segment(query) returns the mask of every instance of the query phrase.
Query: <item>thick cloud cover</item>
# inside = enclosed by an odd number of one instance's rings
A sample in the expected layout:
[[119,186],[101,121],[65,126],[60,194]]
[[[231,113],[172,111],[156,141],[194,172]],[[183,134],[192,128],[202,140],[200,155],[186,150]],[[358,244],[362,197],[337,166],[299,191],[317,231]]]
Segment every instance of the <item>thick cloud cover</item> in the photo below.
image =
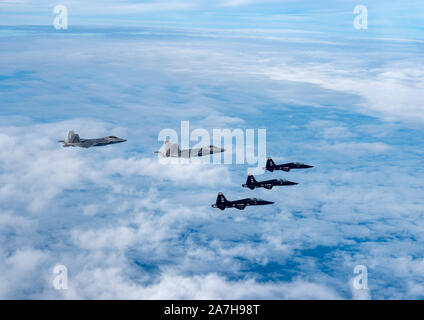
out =
[[[46,28],[2,28],[0,59],[0,298],[128,298],[133,299],[226,298],[343,299],[420,298],[424,297],[424,260],[422,254],[424,220],[422,128],[422,58],[415,42],[379,40],[380,51],[373,54],[375,43],[312,36],[308,33],[291,35],[259,30],[255,33],[216,31],[180,31],[149,29],[76,28],[68,33],[59,33]],[[314,169],[301,172],[263,174],[258,179],[281,177],[301,183],[292,187],[250,191],[240,188],[246,177],[247,165],[217,165],[202,163],[162,165],[153,154],[161,145],[156,136],[164,127],[179,130],[180,120],[189,120],[191,129],[236,128],[267,128],[267,153],[277,161],[302,161],[315,165]],[[98,137],[112,134],[129,140],[125,144],[89,149],[61,148],[58,143],[71,128],[84,137]],[[221,212],[210,207],[219,191],[224,192],[228,199],[256,196],[276,202],[273,206]],[[53,288],[53,269],[58,263],[68,267],[69,290],[58,291]],[[369,290],[356,290],[352,284],[356,265],[367,265]]]

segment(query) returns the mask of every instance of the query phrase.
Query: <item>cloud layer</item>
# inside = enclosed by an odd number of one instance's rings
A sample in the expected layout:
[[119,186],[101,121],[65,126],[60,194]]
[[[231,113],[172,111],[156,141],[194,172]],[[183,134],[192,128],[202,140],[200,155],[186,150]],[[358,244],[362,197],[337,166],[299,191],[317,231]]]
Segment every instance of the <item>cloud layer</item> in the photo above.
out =
[[[149,30],[80,29],[69,35],[60,36],[42,28],[19,29],[23,34],[0,39],[1,52],[0,167],[0,298],[100,299],[105,298],[132,299],[247,298],[284,299],[423,298],[422,226],[424,219],[422,149],[421,85],[419,68],[423,61],[413,44],[385,41],[387,51],[377,66],[369,68],[378,58],[362,55],[367,49],[358,44],[352,51],[343,40],[311,38],[310,33],[283,40],[260,32],[254,36],[243,34]],[[267,153],[277,161],[302,161],[314,165],[314,169],[300,172],[264,174],[257,179],[284,178],[301,183],[293,187],[252,191],[240,188],[246,177],[247,165],[172,164],[164,167],[153,154],[160,146],[157,135],[164,127],[179,130],[180,120],[189,120],[191,128],[267,128]],[[86,138],[112,134],[129,139],[126,143],[100,148],[84,149],[62,148],[58,143],[71,128]],[[210,207],[220,190],[229,199],[257,196],[275,202],[273,206],[221,212]],[[53,269],[58,263],[68,267],[69,290],[60,292],[53,288]],[[352,285],[355,265],[366,265],[369,273],[369,291],[358,291]]]

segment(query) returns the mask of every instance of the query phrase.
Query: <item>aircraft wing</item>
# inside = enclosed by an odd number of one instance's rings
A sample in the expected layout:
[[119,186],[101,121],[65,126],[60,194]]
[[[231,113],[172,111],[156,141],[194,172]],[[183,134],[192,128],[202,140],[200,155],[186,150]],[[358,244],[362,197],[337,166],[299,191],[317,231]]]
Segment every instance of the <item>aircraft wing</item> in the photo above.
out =
[[187,158],[187,159],[191,157],[193,157],[193,155],[191,155],[190,149],[183,149],[185,150],[181,150],[179,154],[179,157],[183,158]]
[[85,148],[89,148],[96,145],[98,141],[94,140],[86,139],[88,140],[82,140],[81,143],[81,147]]
[[205,146],[200,148],[196,148],[190,149],[190,153],[191,157],[198,157],[205,156],[217,153],[220,153],[225,151],[225,149],[220,148],[210,145],[212,146]]
[[247,204],[248,203],[241,201],[243,200],[238,200],[240,201],[236,201],[234,202],[234,206],[236,209],[243,210],[244,210]]
[[191,149],[185,149],[181,151],[181,157],[186,158],[200,157],[211,154],[210,153],[209,148],[195,148]]
[[246,206],[251,205],[258,205],[257,200],[260,200],[258,199],[257,198],[255,202],[255,199],[246,198],[246,199],[237,200],[233,202],[235,208],[239,209],[240,210],[244,210]]
[[279,165],[281,167],[291,167],[295,164],[293,163],[287,163]]

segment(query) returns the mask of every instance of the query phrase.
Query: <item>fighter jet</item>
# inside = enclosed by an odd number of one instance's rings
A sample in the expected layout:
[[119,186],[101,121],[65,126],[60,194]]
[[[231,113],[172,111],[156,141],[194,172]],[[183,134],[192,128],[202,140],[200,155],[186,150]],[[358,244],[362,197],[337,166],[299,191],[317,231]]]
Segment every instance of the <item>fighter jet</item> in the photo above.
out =
[[219,148],[212,145],[200,148],[188,149],[181,150],[178,144],[173,144],[168,140],[166,140],[160,150],[155,152],[160,154],[165,157],[189,158],[196,157],[200,157],[217,153],[224,152],[226,149]]
[[118,138],[114,136],[110,136],[102,138],[94,139],[81,139],[78,134],[76,134],[71,130],[68,134],[66,140],[61,140],[57,142],[64,144],[63,145],[63,147],[77,147],[88,148],[98,146],[103,146],[111,144],[121,143],[127,141],[124,139]]
[[266,201],[261,199],[253,198],[249,198],[238,200],[232,201],[228,201],[224,196],[222,193],[218,193],[216,203],[211,205],[214,208],[219,208],[220,210],[224,210],[227,208],[236,208],[240,210],[244,210],[246,206],[267,205],[272,204],[275,202]]
[[275,186],[298,185],[297,184],[299,183],[288,181],[289,180],[277,179],[268,180],[260,182],[256,181],[256,180],[253,175],[248,175],[248,177],[246,182],[247,183],[242,185],[242,187],[251,189],[252,191],[253,189],[262,187],[268,189],[272,189],[274,185]]
[[302,169],[313,168],[313,166],[312,166],[297,162],[295,163],[285,163],[287,164],[276,165],[274,162],[271,158],[268,158],[268,160],[265,167],[263,169],[273,172],[275,170],[282,170],[286,172],[288,172],[292,169]]

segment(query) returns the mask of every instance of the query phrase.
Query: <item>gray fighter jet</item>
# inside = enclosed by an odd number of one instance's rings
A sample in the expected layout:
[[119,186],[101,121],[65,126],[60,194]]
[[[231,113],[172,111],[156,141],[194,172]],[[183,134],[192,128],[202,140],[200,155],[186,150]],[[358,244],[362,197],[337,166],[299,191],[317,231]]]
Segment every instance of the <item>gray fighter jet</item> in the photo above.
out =
[[278,165],[277,166],[271,158],[268,158],[268,160],[264,169],[269,171],[272,172],[275,170],[282,170],[286,172],[288,172],[292,169],[302,169],[313,168],[313,166],[312,166],[297,162],[295,163],[289,163]]
[[121,143],[127,141],[124,139],[118,138],[114,136],[110,136],[102,138],[94,139],[81,139],[78,134],[75,134],[73,130],[70,130],[66,139],[67,140],[63,140],[57,141],[63,144],[63,147],[77,147],[88,148],[98,146],[103,146],[111,144]]
[[160,154],[165,157],[189,158],[196,157],[200,157],[217,153],[224,152],[226,149],[219,148],[212,145],[200,148],[188,149],[181,150],[178,144],[173,144],[166,140],[160,150],[155,152]]
[[246,184],[243,184],[242,187],[251,189],[252,191],[253,189],[262,187],[268,189],[272,189],[274,185],[275,186],[280,186],[297,185],[298,183],[282,179],[276,179],[268,180],[260,182],[256,181],[256,180],[253,175],[249,175],[247,179]]
[[238,200],[232,201],[228,201],[224,196],[222,193],[218,193],[216,203],[211,205],[214,208],[219,208],[220,210],[224,210],[227,208],[236,208],[240,210],[244,210],[246,206],[267,205],[272,204],[275,202],[266,201],[261,199],[253,198],[249,198]]

